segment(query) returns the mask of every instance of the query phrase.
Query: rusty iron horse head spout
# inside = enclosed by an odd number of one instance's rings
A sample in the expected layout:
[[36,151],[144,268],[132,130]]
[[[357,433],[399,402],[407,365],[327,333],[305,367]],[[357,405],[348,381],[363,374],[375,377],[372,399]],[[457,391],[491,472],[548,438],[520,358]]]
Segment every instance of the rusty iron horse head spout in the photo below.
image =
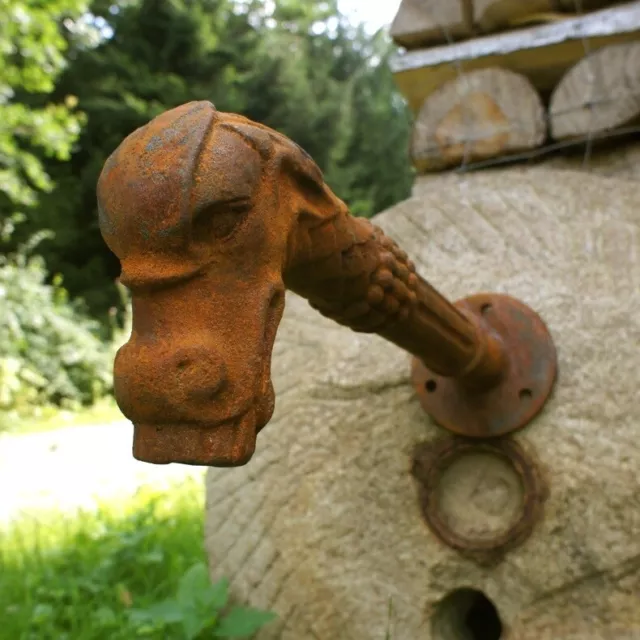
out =
[[210,102],[192,102],[163,113],[127,137],[105,163],[97,188],[101,232],[106,243],[121,262],[121,282],[132,292],[133,326],[129,341],[117,352],[114,369],[116,399],[124,415],[134,423],[134,457],[152,463],[175,462],[214,466],[244,465],[254,453],[257,433],[270,420],[276,403],[270,373],[271,352],[284,307],[285,272],[306,259],[314,259],[301,219],[317,226],[327,219],[349,214],[345,206],[325,185],[320,170],[300,147],[275,131],[237,115],[218,112]]
[[247,463],[255,451],[257,434],[271,418],[276,404],[270,369],[275,335],[283,312],[285,287],[305,297],[318,312],[356,331],[377,334],[414,355],[413,381],[426,412],[452,431],[475,437],[495,437],[523,427],[540,411],[551,393],[556,375],[556,352],[549,331],[536,313],[521,302],[504,295],[475,295],[451,304],[415,272],[415,265],[395,242],[369,221],[351,216],[345,204],[332,193],[312,159],[287,137],[241,116],[218,112],[210,102],[192,102],[164,113],[126,138],[105,164],[98,182],[100,229],[107,244],[122,263],[121,282],[132,290],[133,324],[130,341],[119,350],[115,363],[115,396],[122,411],[134,424],[134,457],[152,463],[178,462],[212,466],[237,466]]

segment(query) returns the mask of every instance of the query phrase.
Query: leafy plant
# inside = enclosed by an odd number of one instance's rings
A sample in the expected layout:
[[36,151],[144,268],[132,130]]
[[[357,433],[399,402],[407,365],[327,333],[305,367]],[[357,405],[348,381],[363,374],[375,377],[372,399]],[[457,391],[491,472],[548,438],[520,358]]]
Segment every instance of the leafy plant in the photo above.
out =
[[207,569],[204,563],[197,563],[185,573],[180,581],[175,597],[159,602],[145,609],[133,609],[130,613],[132,621],[143,626],[150,625],[156,629],[158,625],[169,628],[178,626],[184,640],[194,640],[201,637],[220,638],[245,638],[252,635],[268,622],[275,618],[275,614],[248,607],[235,606],[225,614],[220,614],[228,605],[228,581],[223,579],[212,585],[209,580]]
[[[60,102],[43,103],[55,87],[55,80],[66,64],[65,54],[67,45],[62,24],[69,30],[77,24],[73,21],[86,12],[87,4],[84,0],[49,0],[45,3],[32,0],[0,0],[0,68],[0,193],[15,205],[35,205],[39,192],[50,192],[54,185],[43,165],[42,155],[67,161],[86,118],[76,111],[77,97],[70,95]],[[28,105],[21,98],[27,95],[37,96],[38,106]],[[85,29],[88,38],[90,29]]]
[[58,511],[30,513],[6,526],[0,522],[0,638],[10,640],[135,640],[183,640],[190,637],[200,640],[247,637],[274,615],[228,605],[227,581],[212,585],[206,573],[204,541],[204,490],[202,478],[186,478],[179,481],[144,486],[132,497],[121,496],[98,504],[96,509],[81,510],[72,517],[61,517]]
[[42,406],[53,405],[71,408],[91,404],[109,392],[112,384],[111,370],[112,362],[109,346],[102,341],[99,334],[100,324],[84,315],[80,302],[71,302],[59,276],[50,284],[46,283],[47,274],[44,262],[34,251],[41,241],[49,237],[49,232],[43,231],[34,235],[16,251],[7,255],[0,255],[0,306],[3,310],[0,325],[0,411],[4,412],[5,422],[16,416],[27,414]]

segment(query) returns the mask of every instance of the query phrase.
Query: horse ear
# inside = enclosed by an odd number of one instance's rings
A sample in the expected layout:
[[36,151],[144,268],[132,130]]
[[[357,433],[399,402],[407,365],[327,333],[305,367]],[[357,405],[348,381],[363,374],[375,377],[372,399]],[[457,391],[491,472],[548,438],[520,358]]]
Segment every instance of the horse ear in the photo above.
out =
[[296,144],[291,142],[290,147],[282,156],[280,161],[281,175],[289,177],[295,185],[296,207],[299,220],[305,219],[309,221],[316,219],[320,222],[326,221],[327,216],[335,215],[340,209],[345,207],[325,182],[322,172],[309,154]]

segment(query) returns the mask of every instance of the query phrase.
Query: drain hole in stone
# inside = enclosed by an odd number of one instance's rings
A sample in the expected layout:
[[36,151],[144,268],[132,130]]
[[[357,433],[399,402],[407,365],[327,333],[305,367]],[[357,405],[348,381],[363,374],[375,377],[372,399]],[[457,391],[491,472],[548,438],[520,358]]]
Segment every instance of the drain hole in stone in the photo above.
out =
[[481,591],[469,588],[463,588],[453,591],[440,601],[437,605],[431,621],[433,640],[501,640],[503,632],[503,627],[497,609],[491,600]]
[[428,380],[425,384],[425,388],[427,392],[431,393],[435,392],[437,388],[437,384],[435,380]]

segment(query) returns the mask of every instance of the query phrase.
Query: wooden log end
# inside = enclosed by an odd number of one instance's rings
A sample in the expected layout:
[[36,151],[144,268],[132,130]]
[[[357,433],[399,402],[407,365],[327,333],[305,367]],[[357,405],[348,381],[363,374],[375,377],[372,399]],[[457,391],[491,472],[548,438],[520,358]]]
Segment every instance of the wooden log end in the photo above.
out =
[[403,0],[390,29],[390,35],[398,45],[411,49],[454,41],[470,36],[472,33],[470,13],[465,9],[465,0]]
[[607,46],[596,51],[581,60],[567,71],[552,93],[549,108],[549,116],[551,136],[556,140],[575,139],[591,136],[598,136],[629,124],[640,118],[640,41]]
[[640,2],[633,2],[553,23],[475,38],[462,42],[407,52],[394,58],[391,63],[397,85],[416,115],[427,97],[449,80],[454,79],[461,68],[468,72],[484,68],[499,66],[525,75],[539,91],[545,93],[553,91],[569,68],[584,58],[586,51],[595,51],[604,47],[640,39]]
[[546,138],[546,128],[544,108],[538,93],[524,76],[508,70],[499,68],[490,68],[467,73],[445,84],[426,99],[415,122],[411,145],[411,157],[414,165],[420,172],[441,170],[449,167],[511,154],[542,145]]

